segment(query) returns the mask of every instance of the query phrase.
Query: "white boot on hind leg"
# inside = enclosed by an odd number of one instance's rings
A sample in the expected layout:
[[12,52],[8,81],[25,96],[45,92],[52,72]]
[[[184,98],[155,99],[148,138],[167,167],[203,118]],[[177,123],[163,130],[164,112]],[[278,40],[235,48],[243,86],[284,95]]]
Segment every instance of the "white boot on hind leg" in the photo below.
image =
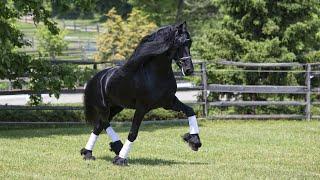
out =
[[85,147],[86,148],[84,148],[80,150],[80,154],[83,156],[84,160],[95,160],[95,157],[92,155],[92,151],[97,140],[99,136],[98,136],[93,133],[91,133],[90,137]]
[[110,125],[106,130],[107,135],[111,138],[112,142],[110,142],[110,151],[116,152],[114,153],[117,155],[119,155],[120,152],[123,146],[123,145],[118,135],[113,129]]

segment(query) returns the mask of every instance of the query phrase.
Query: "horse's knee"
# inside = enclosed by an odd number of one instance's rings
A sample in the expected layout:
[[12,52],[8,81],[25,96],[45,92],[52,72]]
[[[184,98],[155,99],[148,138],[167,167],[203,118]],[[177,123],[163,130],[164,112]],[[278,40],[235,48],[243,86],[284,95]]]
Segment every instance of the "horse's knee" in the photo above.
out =
[[188,117],[196,115],[193,109],[194,108],[190,108],[192,107],[187,106],[185,113],[187,117]]
[[138,133],[136,132],[130,132],[128,136],[128,140],[131,142],[134,142],[136,139],[138,135]]
[[111,126],[110,123],[111,122],[106,122],[105,124],[104,122],[103,129],[105,130],[109,127]]
[[98,127],[100,128],[94,128],[92,132],[96,135],[98,136],[98,135],[102,132],[103,128]]
[[93,132],[95,135],[99,135],[103,130],[110,126],[110,123],[106,123],[98,122],[94,127]]

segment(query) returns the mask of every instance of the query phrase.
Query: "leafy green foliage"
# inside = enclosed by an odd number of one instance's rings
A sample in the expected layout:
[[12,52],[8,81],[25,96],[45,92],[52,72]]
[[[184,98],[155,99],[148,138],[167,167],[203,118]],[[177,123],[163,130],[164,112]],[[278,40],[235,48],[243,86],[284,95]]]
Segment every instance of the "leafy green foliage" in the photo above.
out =
[[102,15],[106,12],[115,7],[121,15],[121,16],[125,17],[131,10],[132,6],[127,2],[127,0],[116,1],[112,0],[113,1],[105,0],[70,0],[60,0],[58,1],[46,0],[52,10],[52,15],[61,18],[71,19],[75,19],[79,18],[86,19],[92,18],[97,14]]
[[[216,2],[220,9],[218,17],[221,17],[214,28],[206,27],[202,28],[199,36],[195,37],[195,42],[192,48],[200,58],[212,61],[217,61],[221,59],[225,59],[233,61],[254,62],[260,63],[265,62],[300,62],[302,63],[319,61],[320,43],[319,39],[320,25],[320,2],[316,0],[306,1],[283,1],[261,0],[236,1],[228,0],[224,1],[220,0]],[[304,77],[299,74],[287,73],[283,72],[273,73],[238,72],[232,67],[227,67],[215,65],[211,65],[208,73],[209,82],[213,83],[232,84],[265,85],[304,85]],[[242,94],[244,95],[230,94],[225,94],[211,94],[212,100],[217,100],[225,95],[229,98],[234,98],[244,100],[260,100],[294,98],[302,98],[296,96],[272,95]],[[255,113],[260,110],[269,113],[270,111],[281,111],[279,112],[291,111],[288,109],[262,108],[238,108],[239,112],[243,109],[248,113]],[[288,68],[275,68],[275,70],[288,70]],[[248,67],[243,70],[253,70]],[[221,69],[216,72],[215,69]]]
[[[34,110],[30,111],[12,110],[0,110],[0,121],[19,122],[19,121],[30,122],[85,122],[85,118],[83,112],[78,110]],[[144,118],[146,120],[165,120],[180,119],[185,118],[185,114],[176,112],[162,109],[155,109],[146,114]],[[132,121],[133,116],[134,114],[134,110],[126,109],[120,113],[116,115],[113,119],[113,121]],[[199,113],[201,112],[196,112]]]
[[[49,94],[59,98],[61,88],[74,88],[80,80],[84,81],[89,78],[87,68],[83,69],[73,66],[63,64],[57,65],[58,64],[53,65],[42,55],[53,57],[61,52],[67,45],[63,40],[65,32],[60,32],[53,21],[49,20],[50,14],[43,5],[44,1],[40,0],[22,1],[9,0],[0,2],[0,24],[1,28],[0,33],[0,79],[8,79],[13,81],[13,88],[22,88],[26,83],[18,77],[28,76],[30,79],[28,86],[34,93],[30,98],[32,104],[37,104],[41,102],[41,97],[39,94],[43,91],[49,91]],[[32,13],[34,22],[38,25],[40,21],[43,22],[44,26],[40,27],[37,34],[40,44],[39,49],[40,53],[39,57],[32,57],[23,52],[17,50],[20,48],[31,45],[28,42],[24,40],[24,36],[21,31],[18,30],[14,24],[15,20],[28,13]],[[85,71],[84,75],[81,74]]]
[[141,11],[134,9],[129,16],[127,20],[123,20],[120,15],[119,16],[114,8],[107,13],[108,19],[104,25],[106,32],[99,36],[97,43],[99,52],[96,57],[97,60],[122,60],[128,58],[134,50],[135,48],[142,38],[148,34],[157,27],[154,23],[149,20],[147,16],[142,15]]
[[206,30],[203,32],[207,37],[201,38],[199,43],[211,43],[213,49],[207,50],[203,47],[197,48],[201,51],[210,52],[203,55],[205,59],[226,58],[232,60],[240,61],[270,62],[293,61],[306,62],[306,56],[309,52],[318,51],[320,47],[317,39],[320,27],[319,10],[320,3],[317,1],[309,1],[305,2],[295,1],[284,1],[280,2],[265,0],[254,0],[237,2],[231,1],[219,1],[221,8],[221,13],[223,16],[221,28],[217,30]]
[[178,5],[178,1],[166,0],[159,1],[157,0],[130,0],[129,2],[135,7],[142,11],[143,14],[148,16],[155,22],[160,26],[174,23],[175,21],[176,10]]
[[65,31],[60,31],[59,34],[53,34],[48,30],[46,26],[41,26],[37,28],[36,36],[38,41],[38,45],[37,49],[41,54],[41,55],[52,58],[54,60],[57,55],[61,55],[63,50],[66,50],[68,44],[64,39],[65,36],[67,32]]
[[[61,64],[52,64],[48,61],[44,59],[40,58],[36,58],[31,61],[32,62],[29,68],[29,75],[30,79],[29,84],[29,88],[35,92],[40,92],[45,90],[49,91],[49,96],[54,95],[57,99],[60,94],[60,90],[65,87],[70,89],[75,88],[78,78],[79,72],[76,66]],[[41,96],[36,93],[30,96],[31,104],[37,104],[41,102]]]

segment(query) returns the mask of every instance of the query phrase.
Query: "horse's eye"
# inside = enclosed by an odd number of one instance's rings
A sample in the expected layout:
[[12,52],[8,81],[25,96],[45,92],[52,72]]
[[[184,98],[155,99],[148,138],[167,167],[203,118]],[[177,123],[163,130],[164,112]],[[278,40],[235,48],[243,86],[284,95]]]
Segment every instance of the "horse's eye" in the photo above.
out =
[[191,43],[190,39],[188,39],[184,42],[184,46],[190,46],[191,44]]

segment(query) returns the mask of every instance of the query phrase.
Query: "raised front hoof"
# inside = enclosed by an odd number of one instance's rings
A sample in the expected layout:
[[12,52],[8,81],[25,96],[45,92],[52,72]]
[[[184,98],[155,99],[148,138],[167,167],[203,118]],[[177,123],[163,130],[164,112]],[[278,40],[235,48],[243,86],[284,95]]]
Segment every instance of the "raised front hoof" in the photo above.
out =
[[127,159],[122,158],[117,155],[118,156],[115,156],[113,160],[113,164],[119,166],[128,166],[128,162]]
[[198,150],[202,145],[201,140],[200,142],[200,138],[198,134],[191,134],[187,133],[182,136],[182,137],[184,141],[188,143],[190,148],[194,151],[198,151]]
[[83,156],[83,159],[86,160],[95,160],[96,158],[92,155],[92,151],[88,150],[84,148],[83,147],[80,151],[81,156]]
[[120,155],[119,154],[123,146],[123,144],[120,140],[113,142],[110,142],[109,146],[110,144],[110,151],[113,151],[116,155]]

